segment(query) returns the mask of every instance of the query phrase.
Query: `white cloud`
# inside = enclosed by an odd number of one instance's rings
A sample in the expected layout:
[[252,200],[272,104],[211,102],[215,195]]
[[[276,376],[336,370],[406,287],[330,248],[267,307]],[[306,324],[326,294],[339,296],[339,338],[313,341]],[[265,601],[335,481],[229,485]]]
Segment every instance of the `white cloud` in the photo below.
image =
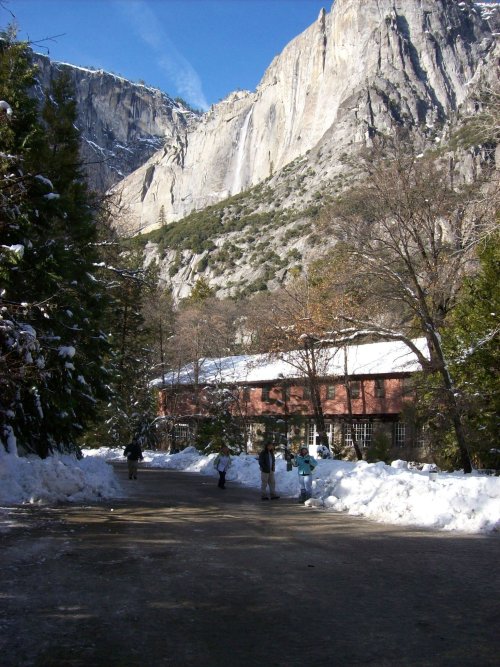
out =
[[162,70],[172,82],[178,94],[193,106],[206,110],[209,106],[202,89],[202,84],[199,76],[187,59],[180,53],[161,27],[159,20],[146,0],[118,0],[116,4],[127,19],[137,35],[154,53],[156,65]]

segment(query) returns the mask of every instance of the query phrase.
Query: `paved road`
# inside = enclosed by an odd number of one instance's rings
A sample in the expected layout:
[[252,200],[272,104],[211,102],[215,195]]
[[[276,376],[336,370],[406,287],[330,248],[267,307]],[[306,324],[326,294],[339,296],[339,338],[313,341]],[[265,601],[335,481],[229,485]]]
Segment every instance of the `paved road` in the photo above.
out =
[[256,491],[230,485],[225,491],[217,489],[215,479],[171,471],[141,470],[138,481],[128,481],[124,466],[115,467],[130,497],[109,504],[15,509],[13,525],[0,535],[0,666],[7,667],[283,667],[420,666],[477,667],[499,665],[499,537],[464,536],[396,528],[297,505],[289,499],[263,503]]

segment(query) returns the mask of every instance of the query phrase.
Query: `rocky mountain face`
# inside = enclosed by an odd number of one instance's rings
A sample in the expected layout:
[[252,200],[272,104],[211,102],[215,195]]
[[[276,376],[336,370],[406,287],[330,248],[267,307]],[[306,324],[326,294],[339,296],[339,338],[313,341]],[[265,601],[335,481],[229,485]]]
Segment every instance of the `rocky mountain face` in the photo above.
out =
[[329,14],[322,10],[316,22],[290,43],[268,68],[255,92],[238,92],[211,108],[191,130],[156,154],[120,185],[123,199],[128,205],[127,217],[139,232],[158,226],[161,210],[166,221],[170,222],[250,188],[279,172],[309,151],[317,151],[314,163],[318,183],[334,176],[340,169],[339,157],[369,139],[374,130],[391,132],[401,122],[429,135],[436,133],[465,98],[468,84],[492,45],[491,31],[472,2],[447,0],[337,0]]
[[318,237],[313,224],[315,214],[349,183],[344,159],[369,143],[376,132],[392,133],[401,126],[411,129],[423,144],[440,142],[447,136],[450,121],[467,101],[468,91],[482,69],[496,69],[494,46],[499,13],[491,4],[461,0],[336,0],[330,12],[322,10],[314,24],[286,46],[270,65],[255,92],[236,91],[200,117],[157,90],[105,73],[53,62],[43,56],[35,56],[40,69],[38,94],[41,98],[54,75],[64,69],[69,72],[76,89],[83,159],[87,166],[91,186],[101,192],[111,188],[120,201],[121,217],[116,223],[125,233],[148,233],[144,241],[146,262],[158,262],[162,279],[177,299],[187,296],[199,277],[206,279],[221,297],[275,288],[326,250],[329,240]]
[[[116,187],[124,209],[122,224],[140,233],[161,227],[148,235],[146,262],[159,262],[162,281],[171,286],[175,299],[186,297],[201,275],[222,297],[246,294],[263,289],[273,289],[327,250],[328,239],[319,238],[311,221],[319,210],[349,182],[344,160],[369,143],[375,132],[393,133],[399,126],[409,128],[425,146],[445,140],[451,120],[467,99],[468,91],[482,69],[496,68],[493,30],[475,2],[448,0],[337,0],[330,13],[321,11],[316,22],[294,40],[272,62],[255,92],[237,92],[213,107],[175,141],[171,141]],[[496,16],[488,5],[490,23]]]
[[35,93],[42,100],[52,78],[62,71],[68,72],[75,87],[78,113],[77,124],[82,136],[82,159],[85,165],[91,187],[100,192],[104,192],[142,165],[168,142],[182,143],[190,124],[196,122],[197,115],[158,90],[128,81],[120,77],[101,71],[92,70],[52,61],[47,57],[40,54],[34,54],[34,61],[38,67],[38,84]]

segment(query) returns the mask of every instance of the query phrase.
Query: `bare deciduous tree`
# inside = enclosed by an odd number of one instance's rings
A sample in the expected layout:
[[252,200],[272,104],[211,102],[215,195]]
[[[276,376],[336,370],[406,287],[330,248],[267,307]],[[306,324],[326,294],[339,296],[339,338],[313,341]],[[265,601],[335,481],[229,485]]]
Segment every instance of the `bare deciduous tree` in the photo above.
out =
[[[198,300],[190,300],[175,313],[175,320],[172,334],[166,343],[166,360],[173,379],[183,367],[189,364],[191,369],[190,383],[193,388],[193,395],[196,413],[201,415],[202,385],[202,370],[208,359],[220,359],[237,353],[239,345],[235,341],[235,333],[240,315],[237,305],[233,302],[221,301],[209,296]],[[176,402],[173,393],[179,390],[178,382],[173,381],[171,389],[170,403]]]
[[266,349],[272,357],[281,357],[294,368],[305,378],[309,392],[314,422],[320,443],[329,449],[321,393],[321,379],[328,375],[327,369],[333,353],[330,348],[318,346],[317,342],[324,336],[321,319],[317,317],[318,311],[311,298],[311,290],[307,276],[297,279],[286,288],[256,300],[252,315],[249,318],[249,327],[259,331],[261,337],[265,339]]
[[[474,247],[490,222],[485,208],[474,206],[478,185],[464,185],[460,190],[451,186],[448,172],[436,158],[427,154],[416,154],[411,145],[397,140],[381,142],[364,155],[362,165],[365,178],[341,198],[331,210],[325,226],[341,243],[351,270],[345,272],[338,287],[346,294],[359,290],[360,280],[365,291],[364,300],[371,303],[371,312],[365,310],[365,317],[357,313],[338,311],[339,319],[344,324],[336,329],[336,343],[345,336],[357,338],[367,336],[404,341],[417,357],[423,369],[436,372],[441,376],[443,394],[455,431],[464,471],[471,472],[471,465],[454,384],[441,342],[440,331],[450,310],[456,302],[463,278],[472,268],[475,261]],[[422,335],[427,341],[430,357],[426,358],[411,340]],[[389,311],[399,314],[393,322],[387,322],[380,314]]]

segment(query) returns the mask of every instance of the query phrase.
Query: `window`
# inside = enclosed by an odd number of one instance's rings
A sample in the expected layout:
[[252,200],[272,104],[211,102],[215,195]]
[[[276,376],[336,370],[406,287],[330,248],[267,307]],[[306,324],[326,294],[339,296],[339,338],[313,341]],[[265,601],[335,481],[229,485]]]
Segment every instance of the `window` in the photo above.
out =
[[317,434],[316,427],[314,423],[315,422],[310,422],[308,426],[307,435],[307,445],[310,446],[316,444],[316,438]]
[[245,386],[244,388],[243,386],[242,399],[245,402],[249,402],[250,400],[250,388],[247,386]]
[[374,393],[375,397],[381,398],[385,397],[385,386],[384,379],[380,378],[376,378],[375,381]]
[[[314,421],[309,421],[307,429],[307,445],[310,446],[315,445],[319,445],[318,437],[318,433]],[[332,445],[333,441],[334,430],[332,422],[326,422],[325,427],[328,440],[330,446]]]
[[311,398],[311,394],[310,387],[306,385],[303,388],[303,399],[308,400],[312,399]]
[[360,381],[351,381],[350,380],[349,385],[351,396],[352,399],[356,399],[360,397]]
[[282,394],[282,400],[285,402],[289,402],[290,400],[290,386],[282,386],[281,390]]
[[421,448],[425,447],[428,443],[428,432],[427,434],[428,427],[425,425],[416,428],[415,438],[415,442],[416,446]]
[[262,402],[270,402],[270,387],[268,386],[264,386],[263,388],[262,386],[261,394]]
[[407,431],[407,424],[403,422],[396,422],[394,425],[394,446],[399,447],[403,447],[406,445]]
[[[365,448],[370,446],[372,442],[373,430],[373,426],[372,422],[366,422],[354,421],[353,426],[356,439],[358,445]],[[352,446],[351,425],[344,422],[343,427],[344,443],[349,446]]]
[[327,400],[331,400],[335,398],[335,385],[333,384],[328,384],[326,387],[326,398]]
[[179,441],[185,442],[186,444],[192,441],[192,432],[190,426],[186,424],[179,423],[174,426],[173,435],[176,440]]

